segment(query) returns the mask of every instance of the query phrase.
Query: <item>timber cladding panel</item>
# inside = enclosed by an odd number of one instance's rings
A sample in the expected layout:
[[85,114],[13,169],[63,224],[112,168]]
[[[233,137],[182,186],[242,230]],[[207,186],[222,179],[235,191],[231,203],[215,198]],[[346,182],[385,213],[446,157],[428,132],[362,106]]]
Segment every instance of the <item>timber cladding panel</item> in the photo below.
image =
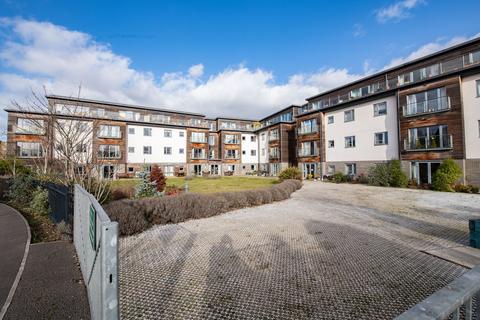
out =
[[[241,161],[241,133],[232,131],[222,131],[220,135],[221,141],[221,158],[224,162],[229,164],[232,163],[240,163]],[[238,155],[238,159],[228,159],[226,158],[226,154],[227,150],[236,150],[236,151]],[[234,135],[236,138],[237,143],[226,143],[226,136],[228,135]]]
[[295,140],[296,142],[295,135],[296,137],[295,128],[295,124],[286,124],[282,123],[280,126],[280,162],[288,163],[289,164],[296,163],[296,145]]
[[[208,163],[208,157],[209,147],[208,142],[209,130],[207,129],[199,129],[187,128],[187,146],[186,153],[187,163],[196,164],[201,164]],[[203,159],[192,159],[192,150],[195,149],[204,149],[205,154],[205,158]],[[193,132],[204,133],[205,137],[205,142],[199,143],[201,142],[192,142],[192,133],[195,133]]]
[[[318,150],[318,156],[297,156],[299,162],[321,162],[321,159],[324,159],[323,152],[322,153],[323,146],[322,137],[324,137],[323,130],[323,125],[322,114],[319,112],[315,112],[317,113],[308,114],[304,116],[300,116],[297,118],[296,125],[297,131],[296,140],[297,148],[294,150],[299,151],[303,142],[314,141],[316,146]],[[311,119],[316,119],[317,127],[317,132],[308,134],[300,134],[299,131],[302,122]]]
[[[399,138],[400,154],[401,160],[439,160],[448,158],[459,159],[464,158],[464,136],[462,114],[462,107],[460,81],[458,77],[451,78],[419,86],[402,91],[399,91],[398,96],[399,103],[398,108],[400,133]],[[453,145],[453,149],[429,151],[425,150],[406,151],[404,145],[404,141],[409,139],[409,129],[431,126],[435,125],[448,125],[448,134],[452,135]],[[423,92],[440,87],[445,87],[447,96],[450,100],[450,109],[445,111],[407,117],[403,116],[403,111],[402,107],[407,105],[407,95]]]
[[[127,145],[127,126],[126,122],[117,121],[101,120],[94,120],[93,123],[93,130],[92,132],[93,136],[92,143],[93,157],[95,162],[106,164],[126,164],[127,160],[127,155],[126,151]],[[120,158],[116,159],[102,159],[98,157],[99,145],[119,145],[120,151]],[[108,138],[100,137],[99,135],[100,125],[116,126],[120,126],[120,138]]]

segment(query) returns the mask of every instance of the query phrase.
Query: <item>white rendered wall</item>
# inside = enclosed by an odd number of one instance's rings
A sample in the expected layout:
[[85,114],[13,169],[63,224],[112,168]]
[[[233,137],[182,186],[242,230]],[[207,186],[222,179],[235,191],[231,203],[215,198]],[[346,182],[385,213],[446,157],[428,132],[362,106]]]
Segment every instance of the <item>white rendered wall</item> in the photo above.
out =
[[[259,163],[269,163],[268,152],[268,130],[263,131],[259,132],[258,136],[259,144],[259,151],[258,149],[259,157]],[[262,153],[262,149],[265,150],[263,155]]]
[[[186,163],[186,138],[187,134],[186,130],[180,129],[131,125],[127,125],[127,163]],[[143,154],[143,146],[152,146],[152,154]],[[152,128],[152,136],[144,136],[143,128]],[[164,155],[164,147],[172,147],[172,155]],[[164,137],[164,130],[172,130],[172,137]],[[129,128],[135,128],[135,134],[129,134]],[[128,152],[130,147],[134,147],[134,152],[132,153]],[[179,150],[183,147],[184,153],[180,155]],[[183,132],[183,137],[180,137],[180,132]]]
[[[241,157],[241,162],[247,164],[253,164],[251,163],[257,164],[258,162],[258,143],[256,134],[242,134],[241,137],[241,148],[242,152]],[[255,156],[252,156],[251,153],[252,150],[255,150]],[[256,138],[255,139],[252,143],[251,138],[252,136]],[[243,151],[245,151],[245,154],[243,154]]]
[[480,80],[480,74],[468,77],[462,79],[462,94],[465,137],[465,147],[466,159],[476,159],[480,158],[480,134],[479,130],[480,112],[480,97],[477,97],[476,80]]
[[[326,162],[341,161],[382,161],[394,159],[398,159],[398,137],[397,124],[396,97],[392,96],[381,99],[360,104],[356,106],[341,109],[325,113],[325,138]],[[374,133],[381,132],[388,131],[388,145],[374,145]],[[387,114],[380,116],[374,116],[374,104],[383,102],[387,101]],[[355,109],[355,121],[344,122],[344,111]],[[356,147],[352,148],[345,148],[345,136],[355,136]],[[332,149],[328,147],[328,140],[334,140],[335,145]],[[334,115],[334,124],[328,124],[328,117]]]

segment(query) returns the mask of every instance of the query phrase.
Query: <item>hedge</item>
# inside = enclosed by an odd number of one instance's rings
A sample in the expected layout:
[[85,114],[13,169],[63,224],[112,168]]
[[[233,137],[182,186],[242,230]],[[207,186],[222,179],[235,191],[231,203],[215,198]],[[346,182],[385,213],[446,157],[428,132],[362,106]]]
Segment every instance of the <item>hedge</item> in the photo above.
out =
[[142,232],[154,225],[160,225],[172,223],[179,223],[188,220],[209,217],[217,215],[233,210],[248,207],[271,203],[271,202],[284,200],[290,197],[291,193],[301,188],[302,184],[299,180],[286,180],[271,187],[259,189],[243,191],[206,194],[192,193],[187,193],[176,196],[170,196],[136,199],[124,199],[111,202],[104,206],[105,210],[112,220],[119,222],[119,232],[121,236],[127,236]]

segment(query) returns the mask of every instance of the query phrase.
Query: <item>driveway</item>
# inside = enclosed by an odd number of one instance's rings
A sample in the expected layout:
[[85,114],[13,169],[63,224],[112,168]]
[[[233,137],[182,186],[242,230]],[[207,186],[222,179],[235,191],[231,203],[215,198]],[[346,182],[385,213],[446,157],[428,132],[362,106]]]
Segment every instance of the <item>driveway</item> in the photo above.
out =
[[417,190],[383,188],[358,185],[307,182],[302,189],[293,194],[291,199],[263,206],[239,210],[220,216],[173,225],[157,226],[139,235],[120,239],[120,304],[122,318],[171,319],[378,319],[393,318],[447,284],[467,270],[463,267],[422,252],[468,244],[468,218],[480,216],[480,195],[442,193]]

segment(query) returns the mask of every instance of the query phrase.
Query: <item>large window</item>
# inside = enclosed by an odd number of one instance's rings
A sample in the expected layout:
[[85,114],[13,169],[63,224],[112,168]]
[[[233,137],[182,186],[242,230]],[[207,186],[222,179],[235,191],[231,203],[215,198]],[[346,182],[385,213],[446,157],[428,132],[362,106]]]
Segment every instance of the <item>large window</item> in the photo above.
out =
[[19,118],[17,121],[16,133],[27,134],[44,134],[45,132],[45,127],[44,120],[36,119],[31,119]]
[[407,97],[407,103],[403,110],[403,116],[410,116],[418,114],[437,112],[447,110],[450,108],[450,102],[449,97],[446,96],[446,88],[442,87],[418,93],[409,95]]
[[225,139],[224,143],[227,144],[238,144],[239,142],[238,135],[230,134],[225,134]]
[[208,143],[210,146],[215,145],[215,141],[216,139],[215,135],[209,135],[208,139]]
[[206,137],[205,133],[201,132],[192,132],[191,135],[191,142],[196,143],[205,143],[206,141]]
[[121,133],[120,126],[104,125],[100,125],[99,128],[98,137],[105,138],[121,138]]
[[344,122],[350,122],[355,120],[355,117],[354,110],[348,110],[344,112]]
[[194,148],[193,150],[192,148],[192,158],[195,159],[204,159],[205,157],[205,149],[198,148]]
[[374,116],[379,116],[386,115],[387,113],[387,102],[382,102],[380,103],[374,104]]
[[345,148],[354,148],[356,145],[355,140],[355,136],[348,136],[346,137],[345,138]]
[[278,158],[279,158],[280,154],[279,149],[278,147],[272,147],[271,149],[270,147],[269,153],[269,157],[273,159]]
[[405,141],[405,149],[408,150],[437,149],[452,148],[452,140],[451,135],[448,134],[448,129],[447,125],[436,125],[434,126],[422,127],[409,129],[408,136],[408,140]]
[[278,140],[279,138],[279,130],[277,129],[272,129],[274,130],[270,130],[269,135],[269,140],[273,141],[274,140]]
[[310,120],[303,121],[300,123],[300,127],[298,131],[299,134],[305,134],[316,133],[318,130],[317,122],[316,119],[308,119]]
[[119,159],[121,155],[120,150],[120,146],[118,145],[100,145],[99,148],[98,152],[98,156],[99,158],[108,159]]
[[144,146],[143,149],[143,154],[150,155],[152,154],[152,146]]
[[300,156],[316,156],[317,154],[317,150],[315,141],[309,141],[307,142],[302,142],[300,146],[299,155]]
[[43,150],[42,145],[38,142],[17,142],[17,155],[20,157],[26,157],[31,158],[42,157],[43,155]]
[[387,145],[388,143],[388,132],[378,132],[380,133],[375,133],[374,138],[374,145]]
[[81,106],[70,105],[56,104],[55,107],[55,112],[59,114],[73,115],[82,116],[87,116],[89,113],[89,107]]
[[228,159],[237,159],[238,157],[238,150],[226,150],[225,153],[225,158]]

